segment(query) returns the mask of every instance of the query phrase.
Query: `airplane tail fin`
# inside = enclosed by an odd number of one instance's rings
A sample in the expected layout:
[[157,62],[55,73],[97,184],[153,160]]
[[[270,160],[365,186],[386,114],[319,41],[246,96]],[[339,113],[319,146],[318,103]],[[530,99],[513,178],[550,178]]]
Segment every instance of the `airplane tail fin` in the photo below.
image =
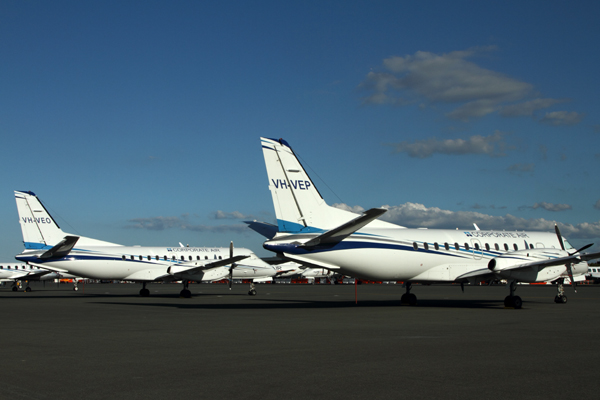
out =
[[49,246],[51,247],[60,242],[67,234],[63,232],[33,192],[15,191],[15,196],[24,243],[26,249],[43,249]]
[[327,205],[321,195],[287,142],[282,139],[261,138],[262,147],[269,181],[269,188],[271,192],[275,209],[279,232],[292,233],[320,233],[345,223],[357,217],[357,214]]
[[81,245],[96,245],[100,246],[115,245],[114,243],[106,242],[67,233],[62,230],[35,194],[30,191],[14,191],[25,248],[28,250],[50,249],[64,240],[66,236],[75,236],[79,237],[77,243]]

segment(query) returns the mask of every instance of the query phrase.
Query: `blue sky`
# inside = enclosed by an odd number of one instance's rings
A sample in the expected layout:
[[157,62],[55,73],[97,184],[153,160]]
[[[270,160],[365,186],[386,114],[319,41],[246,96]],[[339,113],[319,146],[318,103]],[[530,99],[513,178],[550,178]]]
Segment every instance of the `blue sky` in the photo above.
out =
[[1,138],[0,201],[0,259],[9,260],[23,248],[12,190],[32,190],[41,198],[65,231],[123,244],[225,246],[231,241],[266,256],[261,237],[243,226],[242,219],[275,220],[260,145],[259,136],[285,138],[302,159],[328,203],[358,210],[388,205],[387,219],[407,227],[470,228],[475,221],[482,229],[551,230],[555,220],[573,244],[600,243],[600,191],[596,185],[600,159],[598,52],[600,3],[589,1],[453,1],[303,1],[207,2],[185,1],[3,1],[0,5],[0,131]]

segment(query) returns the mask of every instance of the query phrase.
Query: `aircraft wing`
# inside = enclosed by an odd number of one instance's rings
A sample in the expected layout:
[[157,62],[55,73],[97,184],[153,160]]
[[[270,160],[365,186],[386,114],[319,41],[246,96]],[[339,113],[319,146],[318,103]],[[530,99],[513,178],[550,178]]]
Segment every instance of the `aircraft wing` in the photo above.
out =
[[474,270],[459,276],[454,280],[458,281],[464,279],[476,278],[479,280],[483,280],[496,279],[496,276],[491,272],[489,268],[481,268],[483,269]]
[[374,220],[376,219],[387,211],[386,209],[376,208],[368,210],[362,215],[348,222],[330,230],[310,240],[302,245],[302,247],[313,247],[322,244],[331,244],[338,243],[348,236],[357,231]]
[[42,268],[51,272],[66,273],[70,273],[68,270],[54,267],[50,266],[48,266],[45,264],[36,263],[32,262],[28,262],[29,265],[35,266],[41,268]]
[[531,262],[521,263],[523,264],[517,264],[503,268],[502,270],[512,270],[528,268],[533,268],[538,270],[538,271],[548,267],[561,265],[572,264],[576,264],[582,261],[586,261],[594,259],[600,257],[600,252],[596,252],[592,253],[584,253],[571,255],[569,256]]
[[319,262],[312,260],[306,260],[303,256],[292,255],[284,252],[284,256],[290,260],[300,263],[304,266],[308,268],[314,268],[318,269],[323,268],[330,270],[337,270],[341,268],[335,265],[319,261]]
[[168,268],[167,271],[168,274],[182,273],[183,272],[187,273],[192,274],[196,272],[205,270],[224,266],[232,264],[251,256],[247,255],[241,255],[229,258],[218,260],[208,263],[204,263],[197,261],[192,261],[179,263]]

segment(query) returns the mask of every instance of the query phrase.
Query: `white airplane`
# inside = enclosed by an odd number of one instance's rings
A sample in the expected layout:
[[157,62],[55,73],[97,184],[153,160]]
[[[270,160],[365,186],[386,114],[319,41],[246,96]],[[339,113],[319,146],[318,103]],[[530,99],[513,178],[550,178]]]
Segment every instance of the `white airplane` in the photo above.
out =
[[536,282],[557,281],[558,291],[554,301],[563,303],[567,301],[562,284],[565,277],[583,279],[588,269],[587,260],[600,257],[600,253],[580,253],[592,245],[576,250],[561,236],[557,227],[555,233],[541,232],[472,230],[410,229],[376,219],[387,211],[381,208],[370,209],[359,215],[327,205],[287,142],[282,139],[260,138],[278,225],[278,233],[262,246],[287,259],[317,268],[323,268],[349,276],[378,281],[404,281],[406,290],[401,299],[402,304],[417,305],[416,296],[410,292],[412,283],[452,282],[473,284],[494,279],[505,280],[509,283],[510,293],[504,301],[506,307],[521,308],[523,300],[514,294],[517,282]]
[[70,274],[61,274],[20,262],[9,262],[5,263],[0,263],[0,281],[4,282],[8,281],[12,282],[12,291],[18,291],[19,288],[18,283],[24,281],[28,284],[27,285],[24,290],[28,292],[32,291],[29,285],[29,281],[44,281],[58,279],[74,279],[74,283],[75,285],[73,290],[77,290],[77,282],[76,277]]
[[233,249],[233,244],[228,248],[202,247],[155,247],[125,246],[63,232],[33,192],[14,191],[25,247],[25,251],[14,258],[33,266],[60,273],[70,273],[78,276],[95,279],[135,281],[142,283],[141,296],[149,296],[149,291],[146,287],[147,282],[164,281],[183,281],[183,290],[179,293],[183,297],[192,297],[188,287],[189,281],[210,281],[229,279],[230,287],[233,279],[252,279],[249,295],[257,294],[253,282],[269,280],[276,272],[274,268],[264,262],[248,249],[239,248]]

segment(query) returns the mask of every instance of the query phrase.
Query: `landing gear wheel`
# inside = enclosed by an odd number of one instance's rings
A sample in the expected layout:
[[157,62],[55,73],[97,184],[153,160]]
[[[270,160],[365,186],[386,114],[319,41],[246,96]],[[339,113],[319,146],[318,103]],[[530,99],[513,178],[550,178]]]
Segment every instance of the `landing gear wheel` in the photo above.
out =
[[148,297],[150,294],[149,289],[144,288],[142,289],[141,289],[139,293],[141,297]]
[[409,304],[409,295],[410,294],[406,293],[401,296],[401,304],[405,305],[408,304]]
[[18,289],[15,285],[14,287],[13,285],[12,290],[14,292],[18,291]]
[[73,291],[78,291],[78,287],[76,286],[74,286],[73,289]]
[[522,299],[518,296],[513,296],[513,307],[516,309],[521,309],[522,307]]
[[561,296],[557,295],[554,300],[556,302],[554,303],[562,304],[566,304],[567,302],[567,296],[563,295]]
[[522,309],[522,299],[518,296],[507,296],[504,301],[504,304],[506,308]]
[[257,293],[255,289],[251,289],[248,293],[248,295],[252,296],[256,296]]
[[186,289],[185,289],[180,292],[180,297],[185,298],[191,298],[191,294],[190,290]]
[[417,299],[416,295],[415,295],[411,293],[408,298],[408,304],[411,306],[416,306],[417,304]]
[[31,292],[31,288],[29,287],[30,286],[26,287],[24,291],[27,292]]

